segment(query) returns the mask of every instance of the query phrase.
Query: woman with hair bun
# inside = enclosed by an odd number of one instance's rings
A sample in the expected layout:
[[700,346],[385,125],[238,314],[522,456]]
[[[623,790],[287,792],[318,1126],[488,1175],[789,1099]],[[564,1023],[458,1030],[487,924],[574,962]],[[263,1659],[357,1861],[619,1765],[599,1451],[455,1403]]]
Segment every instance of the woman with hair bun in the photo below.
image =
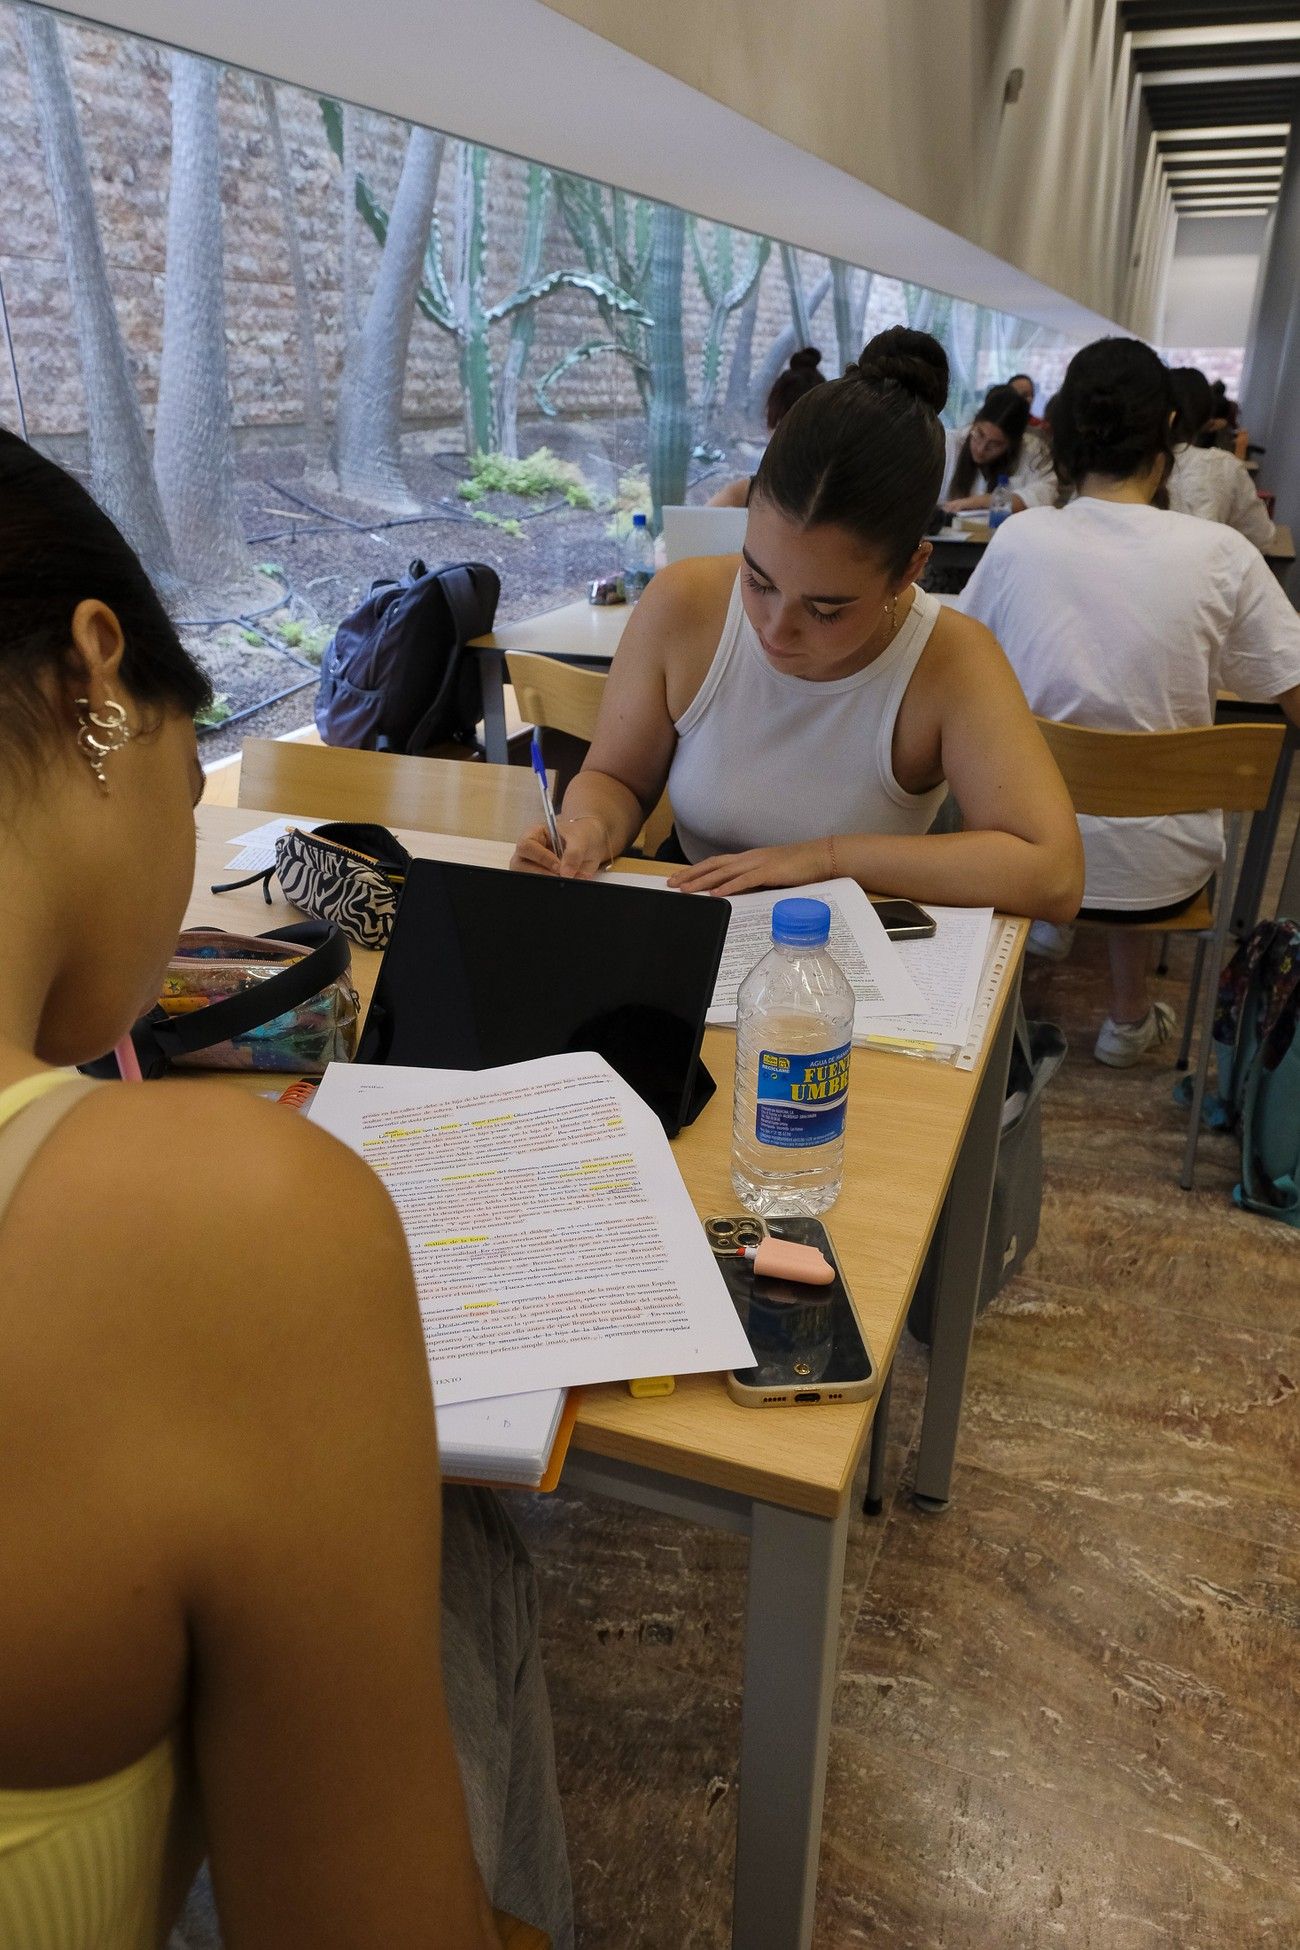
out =
[[1274,526],[1245,465],[1232,453],[1214,443],[1207,430],[1216,415],[1215,391],[1203,372],[1193,367],[1170,369],[1170,378],[1178,411],[1174,429],[1174,458],[1167,484],[1169,507],[1235,528],[1264,552],[1274,543]]
[[[1055,454],[1076,495],[1064,509],[1034,509],[996,532],[961,599],[965,613],[986,623],[1004,646],[1034,712],[1046,718],[1100,729],[1158,731],[1211,725],[1219,688],[1278,703],[1293,722],[1300,723],[1300,621],[1255,547],[1233,529],[1162,506],[1174,454],[1176,399],[1168,371],[1152,348],[1132,339],[1108,338],[1084,348],[1073,358],[1051,413]],[[1170,818],[1079,821],[1087,863],[1084,913],[1113,922],[1157,922],[1186,910],[1218,869],[1224,848],[1221,816],[1201,813]],[[1174,1014],[1147,990],[1149,935],[1111,927],[1111,1005],[1094,1050],[1099,1062],[1126,1068],[1171,1032]],[[1054,958],[1069,952],[1070,931],[1039,928],[1030,945]]]
[[[562,804],[558,859],[543,827],[532,828],[516,847],[516,866],[568,876],[590,876],[629,846],[667,786],[675,813],[675,886],[724,894],[850,875],[871,891],[1068,920],[1081,890],[1081,855],[1070,801],[1006,661],[991,635],[916,586],[932,548],[924,537],[943,473],[947,358],[934,338],[898,327],[875,337],[841,379],[812,388],[780,420],[754,480],[741,556],[689,558],[658,573],[629,620],[606,687],[595,739]],[[949,786],[963,809],[966,831],[929,833]]]
[[[822,354],[816,347],[804,347],[791,355],[788,365],[778,376],[770,389],[765,406],[765,419],[770,434],[790,408],[811,389],[826,383],[825,376],[820,370]],[[707,505],[744,508],[747,504],[753,476],[743,476],[733,480],[710,499]]]
[[938,500],[947,513],[988,508],[1000,478],[1005,475],[1012,490],[1012,512],[1022,512],[1027,506],[1053,505],[1058,491],[1049,451],[1037,434],[1030,431],[1030,401],[1012,382],[991,388],[969,427],[947,431],[945,469]]

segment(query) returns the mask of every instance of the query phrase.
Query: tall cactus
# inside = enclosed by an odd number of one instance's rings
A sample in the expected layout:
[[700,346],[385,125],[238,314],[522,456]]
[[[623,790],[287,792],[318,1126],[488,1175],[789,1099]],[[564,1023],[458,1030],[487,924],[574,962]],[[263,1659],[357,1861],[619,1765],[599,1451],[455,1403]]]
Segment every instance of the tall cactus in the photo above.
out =
[[496,447],[496,422],[491,353],[488,336],[489,315],[483,301],[486,248],[486,190],[491,156],[483,145],[461,141],[458,146],[455,204],[456,211],[452,328],[457,341],[467,453],[490,452]]
[[[511,458],[518,458],[518,405],[520,386],[530,353],[535,329],[535,305],[521,306],[512,318],[509,343],[503,364],[498,396],[497,425],[501,451]],[[520,284],[531,285],[539,276],[548,218],[551,206],[551,171],[535,162],[529,165],[526,216],[520,266]]]
[[691,416],[687,389],[682,332],[682,288],[686,213],[675,205],[655,204],[651,226],[650,309],[654,324],[650,332],[649,477],[653,521],[657,531],[661,526],[663,505],[684,502],[691,441]]
[[831,270],[833,302],[839,369],[841,373],[857,358],[863,347],[865,317],[873,280],[873,273],[853,267],[838,259],[831,259]]
[[734,234],[729,225],[715,223],[712,263],[703,247],[698,219],[688,216],[687,224],[698,281],[710,311],[701,358],[701,381],[697,409],[697,442],[706,441],[715,405],[721,368],[723,338],[732,312],[745,306],[758,284],[771,247],[769,238],[750,237],[751,248],[738,275],[735,271]]

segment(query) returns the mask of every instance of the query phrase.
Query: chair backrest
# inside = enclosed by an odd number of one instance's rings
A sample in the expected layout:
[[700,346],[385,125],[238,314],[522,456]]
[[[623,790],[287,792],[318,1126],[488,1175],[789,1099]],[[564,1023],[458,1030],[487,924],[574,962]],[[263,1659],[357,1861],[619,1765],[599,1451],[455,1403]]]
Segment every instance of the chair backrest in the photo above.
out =
[[1160,732],[1102,731],[1040,719],[1036,720],[1063,776],[1077,814],[1105,817],[1142,817],[1207,811],[1254,812],[1266,805],[1286,731],[1281,725],[1243,724]]
[[[511,651],[506,656],[507,671],[521,718],[542,727],[567,733],[588,743],[593,740],[607,673],[579,668],[552,658]],[[653,854],[672,831],[673,817],[667,792],[652,811],[639,838],[643,849]]]
[[748,510],[724,507],[664,505],[662,512],[663,524],[662,529],[666,558],[670,564],[687,557],[713,556],[738,553],[744,544]]
[[537,789],[530,769],[275,740],[249,739],[244,745],[237,803],[269,812],[324,819],[373,822],[418,830],[511,841],[537,819]]

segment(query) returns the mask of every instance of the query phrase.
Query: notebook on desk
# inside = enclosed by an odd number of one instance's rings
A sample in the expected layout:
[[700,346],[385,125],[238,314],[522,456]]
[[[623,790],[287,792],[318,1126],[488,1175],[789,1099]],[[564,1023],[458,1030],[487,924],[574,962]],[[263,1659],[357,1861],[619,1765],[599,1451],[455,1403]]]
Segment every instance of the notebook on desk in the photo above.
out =
[[698,1058],[706,1015],[720,964],[730,910],[727,901],[666,901],[649,888],[612,886],[418,859],[408,874],[392,936],[383,960],[357,1058],[360,1062],[476,1071],[544,1056],[589,1050],[603,1056],[655,1112],[670,1137],[692,1120],[714,1088]]

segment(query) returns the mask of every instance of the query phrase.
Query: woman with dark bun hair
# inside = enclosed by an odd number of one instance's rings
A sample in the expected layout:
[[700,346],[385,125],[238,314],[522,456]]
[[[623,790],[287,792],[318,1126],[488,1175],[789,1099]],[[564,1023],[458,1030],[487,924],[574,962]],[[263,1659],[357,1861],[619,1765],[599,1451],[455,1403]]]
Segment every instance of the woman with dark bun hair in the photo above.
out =
[[[780,373],[770,389],[765,406],[765,417],[769,433],[773,431],[790,408],[812,388],[825,384],[825,375],[820,372],[821,351],[814,347],[806,347],[793,353],[786,368]],[[732,481],[709,500],[709,506],[746,507],[753,476],[743,476]]]
[[[1064,509],[1036,509],[997,530],[962,597],[963,609],[989,626],[1003,645],[1036,713],[1051,720],[1113,730],[1157,731],[1211,725],[1217,690],[1229,687],[1254,700],[1274,700],[1300,724],[1300,621],[1256,549],[1234,529],[1160,506],[1174,456],[1175,396],[1168,371],[1152,348],[1132,339],[1109,338],[1086,347],[1073,358],[1051,413],[1056,456],[1076,495]],[[1113,922],[1157,921],[1187,909],[1221,864],[1224,837],[1219,814],[1205,813],[1170,818],[1079,819],[1088,868],[1084,909]],[[1110,929],[1111,1007],[1094,1048],[1098,1061],[1125,1068],[1171,1032],[1173,1011],[1148,995],[1148,934]],[[1069,952],[1070,931],[1038,928],[1030,945],[1055,958]]]
[[[667,786],[676,818],[677,886],[724,894],[850,875],[871,891],[1066,920],[1076,911],[1082,863],[1070,801],[1005,659],[991,635],[916,585],[932,547],[923,537],[943,472],[947,359],[933,337],[899,328],[875,337],[841,379],[812,389],[779,422],[754,481],[742,555],[683,560],[658,574],[630,618],[606,688],[595,739],[562,804],[559,859],[539,826],[520,839],[515,865],[570,876],[590,875],[629,846]],[[963,811],[966,831],[939,835],[928,831],[950,786]]]
[[1012,512],[1019,512],[1030,505],[1051,505],[1056,499],[1057,487],[1049,452],[1040,438],[1029,430],[1030,402],[1013,383],[992,387],[969,426],[946,433],[945,471],[938,502],[950,513],[988,508],[1000,478],[1005,475],[1013,491]]

